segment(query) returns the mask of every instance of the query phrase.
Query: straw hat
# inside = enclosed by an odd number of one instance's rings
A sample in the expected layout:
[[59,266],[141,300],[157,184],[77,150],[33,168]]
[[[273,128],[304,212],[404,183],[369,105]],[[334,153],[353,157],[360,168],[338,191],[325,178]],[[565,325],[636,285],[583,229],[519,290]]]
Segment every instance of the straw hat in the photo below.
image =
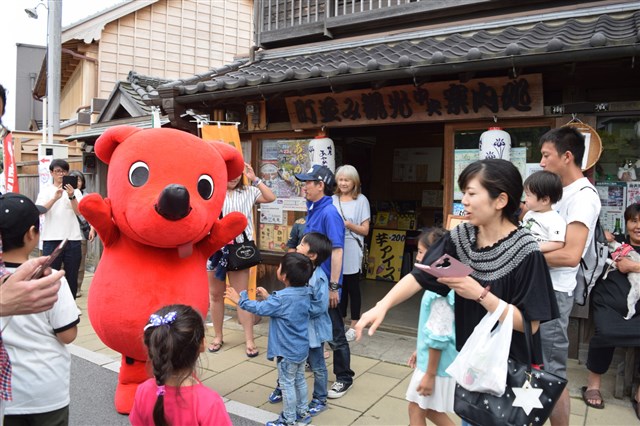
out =
[[602,143],[601,139],[596,130],[587,124],[580,121],[572,121],[564,126],[570,126],[575,128],[580,132],[585,135],[585,140],[587,135],[590,135],[588,153],[586,150],[584,154],[586,160],[583,160],[583,165],[582,170],[584,171],[589,169],[597,163],[603,151]]

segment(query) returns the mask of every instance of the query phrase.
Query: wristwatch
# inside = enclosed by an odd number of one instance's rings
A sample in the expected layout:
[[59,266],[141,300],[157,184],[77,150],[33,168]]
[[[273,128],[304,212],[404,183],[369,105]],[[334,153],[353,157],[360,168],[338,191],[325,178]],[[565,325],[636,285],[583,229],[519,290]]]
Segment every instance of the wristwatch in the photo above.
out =
[[257,179],[251,184],[255,187],[259,186],[263,181],[263,180],[259,178]]
[[330,282],[329,285],[330,290],[333,291],[337,291],[343,286],[337,282]]
[[69,197],[69,200],[73,200],[77,197],[74,195],[73,195]]

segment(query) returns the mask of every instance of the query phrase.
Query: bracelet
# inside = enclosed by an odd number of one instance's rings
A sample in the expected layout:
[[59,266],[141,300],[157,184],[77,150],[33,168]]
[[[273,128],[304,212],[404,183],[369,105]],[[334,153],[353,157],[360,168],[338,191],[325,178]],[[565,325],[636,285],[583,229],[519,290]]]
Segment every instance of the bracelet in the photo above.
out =
[[487,285],[483,290],[483,291],[479,298],[475,300],[477,301],[475,302],[481,303],[489,292],[490,290],[490,285]]
[[257,180],[253,182],[253,186],[256,187],[260,185],[260,184],[264,182],[263,181],[262,179],[258,178]]
[[73,200],[77,198],[76,197],[75,195],[72,196],[71,197],[70,195],[69,200]]

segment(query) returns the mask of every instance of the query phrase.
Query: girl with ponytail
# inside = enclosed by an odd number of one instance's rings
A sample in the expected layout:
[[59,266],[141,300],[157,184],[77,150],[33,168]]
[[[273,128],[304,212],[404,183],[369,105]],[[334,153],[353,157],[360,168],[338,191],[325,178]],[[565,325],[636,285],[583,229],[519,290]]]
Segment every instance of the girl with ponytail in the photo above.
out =
[[231,421],[221,398],[217,393],[203,385],[196,377],[195,370],[200,353],[204,352],[205,334],[203,318],[197,311],[187,305],[168,305],[150,316],[149,322],[144,328],[144,342],[146,346],[154,377],[141,384],[137,389],[133,408],[130,414],[130,421],[133,426],[142,425],[168,426],[187,425],[232,425]]

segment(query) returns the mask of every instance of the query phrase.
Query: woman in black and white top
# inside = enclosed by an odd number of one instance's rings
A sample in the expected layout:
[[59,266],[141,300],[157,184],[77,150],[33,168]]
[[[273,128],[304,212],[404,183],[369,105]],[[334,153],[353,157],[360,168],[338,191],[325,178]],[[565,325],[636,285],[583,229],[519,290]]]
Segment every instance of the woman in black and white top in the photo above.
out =
[[[223,331],[225,279],[228,277],[230,285],[238,292],[248,289],[249,269],[236,271],[226,271],[227,252],[224,248],[212,255],[207,264],[209,282],[210,307],[215,336],[213,341],[207,349],[211,352],[216,352],[220,350],[223,344]],[[267,203],[275,201],[276,197],[269,187],[256,175],[251,165],[245,163],[244,175],[228,182],[226,196],[222,211],[223,216],[234,211],[244,213],[248,221],[245,232],[249,240],[254,239],[253,208],[256,203]],[[260,353],[255,345],[253,332],[254,318],[252,314],[237,307],[237,314],[245,332],[246,352],[247,357],[255,357]],[[248,186],[242,182],[245,175],[252,185]],[[241,233],[235,240],[241,243],[244,237]]]

